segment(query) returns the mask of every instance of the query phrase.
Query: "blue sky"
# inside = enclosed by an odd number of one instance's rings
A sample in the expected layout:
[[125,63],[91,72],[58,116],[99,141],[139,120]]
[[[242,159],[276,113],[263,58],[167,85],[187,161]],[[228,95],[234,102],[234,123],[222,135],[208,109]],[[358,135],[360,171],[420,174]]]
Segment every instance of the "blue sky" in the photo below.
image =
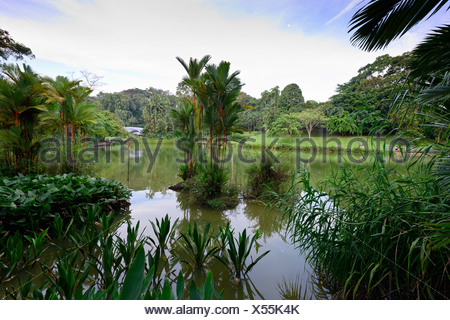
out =
[[144,89],[150,86],[173,91],[185,72],[174,57],[180,56],[186,60],[191,56],[199,58],[206,54],[213,55],[212,62],[217,63],[221,60],[231,61],[232,68],[242,71],[240,77],[246,85],[243,90],[258,98],[260,93],[277,85],[282,88],[290,83],[297,83],[303,91],[305,98],[324,101],[334,94],[337,84],[345,82],[355,75],[358,69],[382,54],[398,55],[413,48],[433,26],[450,21],[442,14],[438,15],[420,25],[385,50],[372,53],[363,52],[349,44],[348,22],[359,7],[360,0],[258,0],[168,0],[164,1],[142,0],[113,1],[105,0],[0,0],[0,28],[8,30],[14,39],[29,46],[37,58],[27,62],[39,73],[51,76],[72,74],[79,77],[79,70],[86,70],[103,76],[101,91],[110,92],[136,87]]

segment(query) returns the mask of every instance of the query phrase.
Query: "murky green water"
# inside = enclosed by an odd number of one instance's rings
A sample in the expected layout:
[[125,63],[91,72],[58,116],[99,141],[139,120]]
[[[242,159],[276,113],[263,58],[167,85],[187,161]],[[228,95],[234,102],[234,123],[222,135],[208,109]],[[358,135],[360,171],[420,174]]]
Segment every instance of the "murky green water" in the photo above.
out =
[[[223,229],[228,222],[239,233],[246,227],[248,233],[252,234],[259,230],[262,236],[257,242],[252,254],[254,258],[266,251],[271,250],[253,269],[247,278],[238,282],[232,277],[227,268],[214,258],[207,269],[212,271],[216,287],[219,291],[223,289],[225,299],[280,299],[284,298],[325,299],[332,297],[327,285],[305,260],[305,255],[292,245],[283,225],[275,214],[266,209],[265,204],[259,201],[240,199],[239,205],[233,210],[213,210],[198,206],[189,201],[188,196],[169,190],[168,187],[182,181],[176,174],[184,155],[172,144],[164,144],[157,151],[157,145],[153,144],[138,151],[124,147],[115,146],[110,150],[98,149],[98,161],[96,175],[106,178],[120,181],[133,190],[131,201],[130,214],[121,214],[116,217],[119,236],[126,237],[126,224],[120,224],[120,220],[129,219],[135,226],[138,222],[145,235],[154,236],[150,222],[163,217],[167,214],[174,220],[179,219],[178,232],[187,230],[189,224],[197,223],[202,226],[209,222],[216,231],[220,225]],[[320,179],[330,176],[333,170],[344,164],[357,165],[367,165],[367,163],[355,164],[361,157],[357,155],[341,155],[337,153],[328,153],[306,154],[289,151],[290,152],[273,152],[274,158],[290,167],[292,172],[306,168],[311,174],[312,183]],[[235,147],[228,155],[229,161],[224,165],[230,170],[230,181],[244,191],[247,179],[246,169],[253,162],[259,162],[264,151],[260,149],[252,150],[247,149],[239,150]],[[36,266],[27,271],[25,276],[33,275],[33,281],[38,286],[46,280],[39,267]],[[186,279],[192,277],[201,281],[205,274],[193,274],[189,267],[183,264],[179,264]],[[2,284],[1,288],[18,288],[19,282],[15,279],[9,283]],[[58,252],[58,248],[50,248],[43,258],[51,258]],[[307,158],[311,163],[303,163]],[[271,157],[271,152],[265,155]],[[403,170],[400,165],[397,170]]]
[[[228,221],[233,229],[240,232],[245,228],[252,233],[259,229],[262,235],[253,251],[261,253],[270,250],[269,254],[261,260],[249,274],[249,279],[236,284],[225,267],[214,259],[210,266],[218,289],[224,289],[224,299],[280,299],[286,296],[296,295],[309,299],[322,299],[328,297],[325,283],[320,283],[312,272],[312,268],[305,260],[305,256],[291,244],[280,222],[273,213],[265,209],[265,204],[261,202],[241,199],[236,209],[223,211],[207,209],[192,204],[182,195],[168,189],[168,187],[181,181],[177,174],[182,155],[173,145],[162,145],[153,163],[145,150],[137,152],[119,148],[100,155],[103,163],[98,174],[106,178],[119,180],[133,190],[131,201],[131,220],[134,225],[139,221],[141,226],[146,228],[146,234],[153,235],[150,221],[164,217],[167,213],[173,220],[180,219],[179,229],[186,230],[189,223],[205,224],[210,221],[212,228],[224,227]],[[226,164],[231,172],[230,181],[243,188],[247,179],[245,169],[251,164],[245,163],[253,159],[260,161],[262,150],[234,150],[230,157],[230,162]],[[349,157],[336,154],[326,154],[318,153],[311,163],[304,165],[311,173],[313,181],[329,175],[333,168],[349,161]],[[278,152],[275,157],[295,170],[302,166],[301,159],[312,159],[312,155],[293,152]],[[124,226],[117,230],[123,234],[127,231]],[[189,269],[183,267],[183,271],[189,276]],[[150,146],[154,156],[156,145]],[[108,156],[110,163],[105,163]],[[353,158],[359,159],[358,155]]]

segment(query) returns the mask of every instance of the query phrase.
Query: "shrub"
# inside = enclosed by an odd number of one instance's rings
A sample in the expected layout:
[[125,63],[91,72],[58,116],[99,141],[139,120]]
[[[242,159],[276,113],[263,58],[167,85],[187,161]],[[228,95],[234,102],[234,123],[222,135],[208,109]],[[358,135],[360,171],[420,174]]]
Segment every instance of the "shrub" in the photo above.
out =
[[42,228],[46,228],[54,219],[56,212],[63,218],[77,217],[85,213],[86,204],[98,204],[102,209],[115,210],[126,208],[129,204],[128,200],[131,193],[122,183],[101,178],[94,178],[87,176],[77,176],[73,174],[58,175],[54,176],[45,174],[41,175],[30,175],[24,176],[20,174],[18,176],[0,179],[0,221],[6,230],[13,229],[31,230],[36,231]]
[[235,187],[226,185],[229,178],[229,173],[226,169],[216,164],[212,164],[199,168],[197,175],[190,179],[185,181],[183,191],[190,194],[195,202],[208,207],[216,209],[228,209],[236,207],[239,202],[238,197],[238,192]]
[[259,164],[255,164],[247,169],[248,178],[247,189],[248,194],[257,197],[261,197],[266,194],[269,189],[277,193],[281,193],[286,182],[288,177],[288,169],[284,166],[280,164],[275,164],[269,157]]

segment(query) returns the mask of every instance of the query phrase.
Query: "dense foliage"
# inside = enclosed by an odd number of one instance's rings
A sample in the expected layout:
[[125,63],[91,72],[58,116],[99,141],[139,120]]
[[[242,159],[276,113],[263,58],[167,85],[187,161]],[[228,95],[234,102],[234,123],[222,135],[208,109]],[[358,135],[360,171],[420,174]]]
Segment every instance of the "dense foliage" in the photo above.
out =
[[433,162],[417,167],[413,165],[408,166],[406,174],[397,174],[395,168],[388,169],[378,158],[369,168],[351,166],[342,168],[330,177],[323,180],[313,187],[307,174],[302,175],[297,183],[292,185],[288,198],[279,198],[278,203],[281,214],[288,223],[291,237],[295,245],[307,252],[309,260],[319,267],[335,281],[342,290],[336,293],[337,298],[366,298],[401,299],[430,298],[441,299],[447,297],[449,288],[448,267],[449,251],[445,244],[446,240],[445,226],[450,218],[446,209],[449,205],[448,194],[438,187],[434,178],[427,174]]
[[146,135],[153,137],[171,137],[174,131],[174,127],[170,115],[170,110],[176,106],[177,97],[173,95],[169,92],[158,89],[152,88],[145,90],[135,88],[116,93],[105,93],[101,92],[94,97],[90,98],[90,102],[97,106],[100,109],[106,110],[114,114],[126,126],[143,127]]
[[[365,111],[354,114],[356,120],[361,113],[364,120],[358,126],[358,130],[376,132],[393,129],[420,137],[437,138],[437,143],[429,144],[414,154],[405,167],[406,173],[400,174],[395,167],[389,167],[384,163],[383,154],[375,155],[370,167],[356,166],[343,166],[313,186],[308,173],[304,172],[285,195],[274,202],[278,211],[287,222],[292,241],[301,249],[330,282],[340,289],[334,296],[340,298],[429,299],[449,299],[449,249],[450,219],[449,215],[450,169],[448,137],[449,129],[448,99],[450,90],[448,75],[449,67],[449,41],[450,29],[447,25],[436,29],[411,53],[395,58],[381,56],[372,64],[360,69],[359,75],[346,84],[339,86],[339,94],[333,97],[328,113],[335,116],[326,123],[331,129],[341,133],[345,130],[354,131],[353,125],[339,119],[339,112],[353,113],[356,104],[369,102]],[[354,15],[350,24],[353,32],[352,41],[365,50],[372,50],[384,47],[426,17],[432,15],[445,6],[446,1],[416,1],[398,0],[394,1],[372,0]],[[420,123],[434,130],[427,131],[420,128]],[[432,158],[429,153],[431,149],[436,153]],[[366,102],[359,102],[362,97]]]
[[[317,128],[326,128],[330,134],[351,135],[368,134],[373,126],[379,124],[388,114],[397,91],[406,86],[411,87],[415,85],[407,76],[413,69],[415,59],[413,53],[406,53],[395,58],[388,55],[379,56],[375,61],[359,69],[358,74],[345,83],[337,85],[337,94],[331,97],[329,101],[319,103],[313,100],[305,100],[299,85],[292,83],[280,90],[278,86],[262,92],[259,99],[240,91],[235,99],[243,108],[236,123],[240,127],[249,131],[267,131],[273,136],[286,135],[291,136],[309,132],[310,126],[298,123],[293,115],[302,114],[301,118],[305,118],[307,113],[320,121],[313,127]],[[193,88],[183,81],[178,84],[176,95],[152,87],[146,90],[134,89],[126,90],[119,93],[101,93],[90,101],[94,104],[117,115],[126,126],[144,126],[146,135],[157,137],[170,137],[184,126],[170,117],[171,109],[180,110],[186,101],[185,96],[190,97],[192,103],[196,103]],[[379,129],[379,133],[386,133],[395,128],[431,139],[440,139],[441,130],[423,126],[429,119],[422,117],[410,118],[393,120],[389,125]],[[402,101],[406,105],[413,99],[407,94]]]
[[3,76],[0,80],[0,167],[13,173],[18,172],[27,173],[45,170],[38,156],[44,145],[48,147],[49,138],[56,140],[61,147],[60,158],[56,161],[61,171],[65,171],[70,166],[72,171],[81,168],[75,163],[71,162],[68,158],[76,159],[76,149],[85,148],[86,140],[90,135],[103,136],[111,134],[125,136],[124,128],[120,128],[116,118],[111,114],[97,112],[95,105],[87,103],[88,96],[91,94],[92,90],[81,85],[81,80],[71,80],[66,77],[59,76],[54,79],[38,75],[27,65],[20,66],[11,64],[3,66]]
[[31,49],[20,43],[18,43],[13,39],[10,36],[8,31],[0,29],[0,58],[6,60],[11,56],[17,59],[21,59],[25,56],[34,57],[33,53],[32,53]]
[[10,178],[0,178],[0,222],[5,230],[19,230],[23,231],[45,229],[58,213],[62,219],[73,218],[78,221],[83,219],[77,209],[84,209],[87,203],[99,205],[101,209],[118,210],[128,206],[128,199],[131,195],[130,191],[119,182],[111,181],[101,178],[94,178],[87,176],[78,176],[71,174],[53,176],[44,174],[45,175],[20,175]]

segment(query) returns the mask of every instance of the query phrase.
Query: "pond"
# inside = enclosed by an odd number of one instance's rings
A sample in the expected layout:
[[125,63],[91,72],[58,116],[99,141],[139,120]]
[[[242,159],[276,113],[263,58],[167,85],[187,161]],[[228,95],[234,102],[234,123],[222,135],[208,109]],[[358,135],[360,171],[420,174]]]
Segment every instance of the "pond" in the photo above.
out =
[[[172,220],[179,219],[179,229],[186,231],[189,224],[196,223],[203,226],[209,222],[216,231],[220,225],[223,229],[229,221],[232,228],[239,232],[245,228],[252,234],[258,230],[262,235],[252,253],[253,258],[270,249],[269,254],[260,261],[249,274],[248,280],[237,283],[222,264],[214,259],[207,268],[212,271],[217,289],[224,290],[224,299],[280,299],[288,297],[312,299],[331,298],[331,293],[327,291],[327,285],[321,282],[319,276],[315,275],[312,268],[305,259],[305,254],[294,247],[275,213],[268,210],[262,201],[240,199],[239,205],[234,210],[212,210],[193,204],[183,195],[167,189],[182,180],[177,176],[179,163],[183,158],[182,153],[172,144],[164,144],[159,147],[155,144],[145,151],[116,147],[108,151],[101,150],[100,155],[101,163],[98,174],[103,177],[120,181],[133,190],[129,217],[133,225],[138,222],[146,235],[153,236],[153,231],[150,222],[163,217],[168,214]],[[313,155],[290,151],[273,153],[275,158],[286,163],[295,171],[304,166],[310,171],[313,181],[329,175],[333,168],[349,161],[347,155],[318,153],[313,159]],[[238,150],[234,148],[229,157],[230,161],[226,165],[230,171],[230,181],[243,189],[247,179],[245,169],[250,165],[247,160],[260,159],[263,151],[259,149],[251,150]],[[119,235],[126,236],[126,224],[118,228]],[[300,158],[313,160],[308,164],[302,163]],[[359,157],[355,154],[351,160]],[[183,267],[183,272],[187,272]]]

